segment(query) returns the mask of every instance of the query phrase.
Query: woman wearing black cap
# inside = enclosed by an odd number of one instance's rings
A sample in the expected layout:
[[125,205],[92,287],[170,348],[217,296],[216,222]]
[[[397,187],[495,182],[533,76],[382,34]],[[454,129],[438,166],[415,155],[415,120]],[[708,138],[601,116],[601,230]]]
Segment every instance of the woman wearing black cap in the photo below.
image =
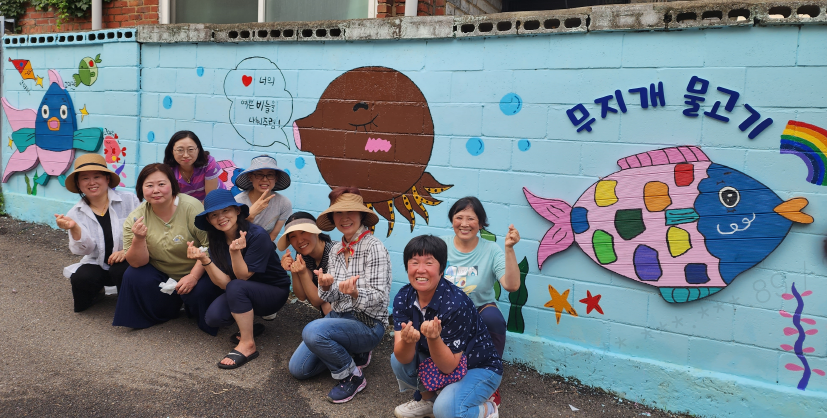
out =
[[260,355],[255,346],[253,321],[255,315],[270,315],[278,311],[286,302],[289,292],[290,280],[281,265],[268,233],[261,227],[247,221],[249,206],[235,202],[231,192],[227,190],[214,190],[208,194],[205,200],[205,210],[195,217],[195,226],[207,232],[209,244],[209,252],[203,251],[189,242],[187,256],[201,262],[213,283],[226,291],[214,300],[207,310],[204,320],[212,327],[226,326],[234,322],[238,324],[240,337],[237,346],[218,363],[218,368],[231,369],[239,367]]

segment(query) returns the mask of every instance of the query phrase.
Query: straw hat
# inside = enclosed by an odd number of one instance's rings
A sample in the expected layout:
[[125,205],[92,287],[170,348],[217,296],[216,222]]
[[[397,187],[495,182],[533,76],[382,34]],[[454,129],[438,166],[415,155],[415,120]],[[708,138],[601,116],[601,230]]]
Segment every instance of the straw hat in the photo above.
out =
[[239,218],[247,218],[249,215],[249,208],[246,204],[238,203],[230,190],[217,189],[210,192],[206,197],[204,201],[205,210],[196,216],[193,224],[198,228],[205,231],[211,231],[216,229],[207,221],[207,215],[211,212],[226,208],[230,206],[234,206],[239,207],[240,211]]
[[273,192],[283,190],[289,187],[291,183],[290,177],[284,170],[280,169],[277,165],[276,159],[267,155],[261,155],[252,159],[250,168],[242,172],[236,179],[235,184],[239,189],[247,191],[252,189],[253,185],[250,177],[253,172],[267,169],[276,171],[276,180],[272,190]]
[[343,193],[331,206],[321,213],[317,219],[316,224],[322,231],[332,231],[335,226],[327,214],[335,212],[343,212],[354,211],[363,212],[367,215],[363,218],[362,224],[369,227],[377,224],[379,220],[378,216],[370,209],[365,206],[362,196],[350,193]]
[[67,190],[74,193],[79,193],[75,183],[75,175],[81,172],[90,171],[102,172],[109,175],[109,188],[116,188],[120,183],[120,176],[107,167],[104,157],[98,154],[90,153],[79,156],[74,162],[74,171],[66,177],[64,183]]
[[299,218],[293,220],[285,225],[285,229],[284,232],[278,240],[277,245],[279,251],[283,251],[289,246],[288,237],[289,233],[297,231],[303,231],[318,235],[323,232],[318,228],[314,219],[308,218]]

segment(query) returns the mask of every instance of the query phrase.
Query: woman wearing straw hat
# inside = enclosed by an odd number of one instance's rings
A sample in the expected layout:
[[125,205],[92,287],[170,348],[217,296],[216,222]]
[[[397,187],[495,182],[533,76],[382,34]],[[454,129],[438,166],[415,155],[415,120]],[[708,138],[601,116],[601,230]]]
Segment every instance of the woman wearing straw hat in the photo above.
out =
[[238,368],[259,355],[254,340],[254,315],[273,315],[285,304],[290,290],[290,280],[281,265],[268,234],[263,228],[248,221],[249,207],[235,201],[231,192],[227,190],[214,190],[208,194],[205,200],[205,210],[195,217],[195,226],[207,232],[209,243],[209,252],[202,251],[189,242],[187,258],[198,260],[205,269],[212,283],[226,292],[213,301],[207,310],[205,320],[212,327],[228,326],[235,322],[239,328],[239,344],[218,363],[218,367],[224,369]]
[[[329,236],[321,231],[316,224],[316,218],[306,212],[295,212],[287,220],[284,233],[277,242],[278,251],[286,251],[281,260],[283,268],[292,272],[292,282],[293,292],[300,301],[308,301],[311,305],[320,310],[323,316],[328,314],[332,309],[329,303],[321,299],[318,294],[318,277],[314,271],[319,270],[328,271],[329,257],[333,244]],[[286,249],[290,244],[296,252],[298,257],[294,260],[290,251]]]
[[334,244],[329,261],[329,271],[317,270],[320,299],[330,303],[332,310],[327,316],[309,323],[304,329],[302,335],[303,341],[294,353],[289,364],[290,374],[299,379],[306,379],[328,370],[339,383],[328,393],[328,400],[334,403],[345,403],[366,387],[366,380],[350,353],[370,353],[382,340],[387,322],[391,274],[390,258],[387,250],[381,242],[371,234],[369,228],[378,222],[378,216],[365,206],[357,188],[338,187],[329,194],[331,206],[319,215],[316,223],[320,230],[329,231],[335,228],[343,234],[342,241]]
[[195,216],[204,210],[200,201],[180,192],[172,170],[166,164],[154,163],[144,167],[137,178],[136,193],[143,202],[128,216],[123,225],[124,247],[130,267],[125,272],[112,326],[121,326],[139,329],[150,327],[177,317],[182,303],[187,305],[190,312],[197,316],[199,328],[210,335],[216,336],[217,328],[208,326],[204,318],[208,307],[222,292],[207,276],[202,265],[187,257],[187,242],[194,242],[198,247],[207,245],[207,233],[194,226]]
[[120,177],[106,166],[105,158],[98,154],[86,154],[77,158],[74,163],[74,171],[65,178],[65,186],[69,191],[80,195],[81,199],[66,215],[55,214],[57,226],[68,231],[70,251],[74,254],[84,256],[79,263],[73,264],[64,269],[64,276],[70,279],[74,301],[74,312],[80,312],[90,307],[104,286],[120,286],[124,272],[128,266],[123,249],[122,225],[128,214],[139,205],[138,198],[132,193],[114,190],[120,182]]
[[277,166],[276,159],[265,154],[252,159],[250,168],[241,173],[235,181],[236,186],[244,191],[234,197],[237,202],[247,205],[250,209],[249,221],[260,226],[265,229],[271,237],[271,241],[275,241],[287,218],[292,212],[292,205],[289,199],[276,192],[288,188],[291,182],[289,175]]

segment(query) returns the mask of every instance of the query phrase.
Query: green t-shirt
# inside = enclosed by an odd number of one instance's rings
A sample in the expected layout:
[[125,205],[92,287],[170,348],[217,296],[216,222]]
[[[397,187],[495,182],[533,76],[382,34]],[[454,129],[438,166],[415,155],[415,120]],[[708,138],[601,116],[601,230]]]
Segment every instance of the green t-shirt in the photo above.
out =
[[178,193],[177,198],[177,207],[170,221],[166,223],[155,214],[147,201],[142,202],[136,209],[129,214],[123,225],[124,252],[131,248],[133,237],[132,226],[137,219],[143,216],[147,231],[146,241],[151,265],[175,280],[178,280],[189,273],[197,260],[187,258],[187,241],[194,241],[194,246],[199,247],[208,245],[207,233],[195,227],[194,222],[195,216],[204,211],[202,203],[189,195]]
[[461,288],[470,298],[477,307],[489,303],[495,302],[494,283],[505,274],[505,256],[503,251],[493,242],[480,238],[475,249],[469,253],[463,253],[456,249],[453,243],[454,235],[440,237],[446,242],[448,249],[448,261],[444,275],[445,279]]

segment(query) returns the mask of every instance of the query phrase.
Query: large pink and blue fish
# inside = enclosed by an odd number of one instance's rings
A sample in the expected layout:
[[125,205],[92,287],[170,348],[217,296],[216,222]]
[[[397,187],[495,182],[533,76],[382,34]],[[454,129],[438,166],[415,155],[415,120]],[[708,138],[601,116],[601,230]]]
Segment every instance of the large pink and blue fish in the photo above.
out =
[[37,182],[45,186],[51,176],[59,176],[66,172],[73,161],[75,148],[92,152],[97,151],[103,141],[103,130],[99,128],[77,129],[76,115],[71,98],[65,90],[60,75],[54,70],[48,70],[50,84],[40,104],[38,109],[16,109],[3,97],[2,105],[12,130],[11,138],[17,148],[6,164],[1,182],[6,183],[11,175],[16,172],[24,172],[35,168],[39,161],[46,173],[39,176]]
[[600,265],[627,278],[657,287],[667,302],[689,302],[714,294],[730,284],[736,276],[759,263],[778,246],[788,233],[793,222],[812,223],[814,218],[800,211],[809,202],[802,197],[784,201],[771,190],[751,177],[731,168],[711,162],[701,149],[692,145],[650,151],[618,160],[621,170],[601,179],[586,190],[573,206],[563,201],[538,197],[524,188],[525,197],[536,212],[554,224],[541,241],[538,253],[539,267],[550,256],[567,248],[575,241],[586,254]]

